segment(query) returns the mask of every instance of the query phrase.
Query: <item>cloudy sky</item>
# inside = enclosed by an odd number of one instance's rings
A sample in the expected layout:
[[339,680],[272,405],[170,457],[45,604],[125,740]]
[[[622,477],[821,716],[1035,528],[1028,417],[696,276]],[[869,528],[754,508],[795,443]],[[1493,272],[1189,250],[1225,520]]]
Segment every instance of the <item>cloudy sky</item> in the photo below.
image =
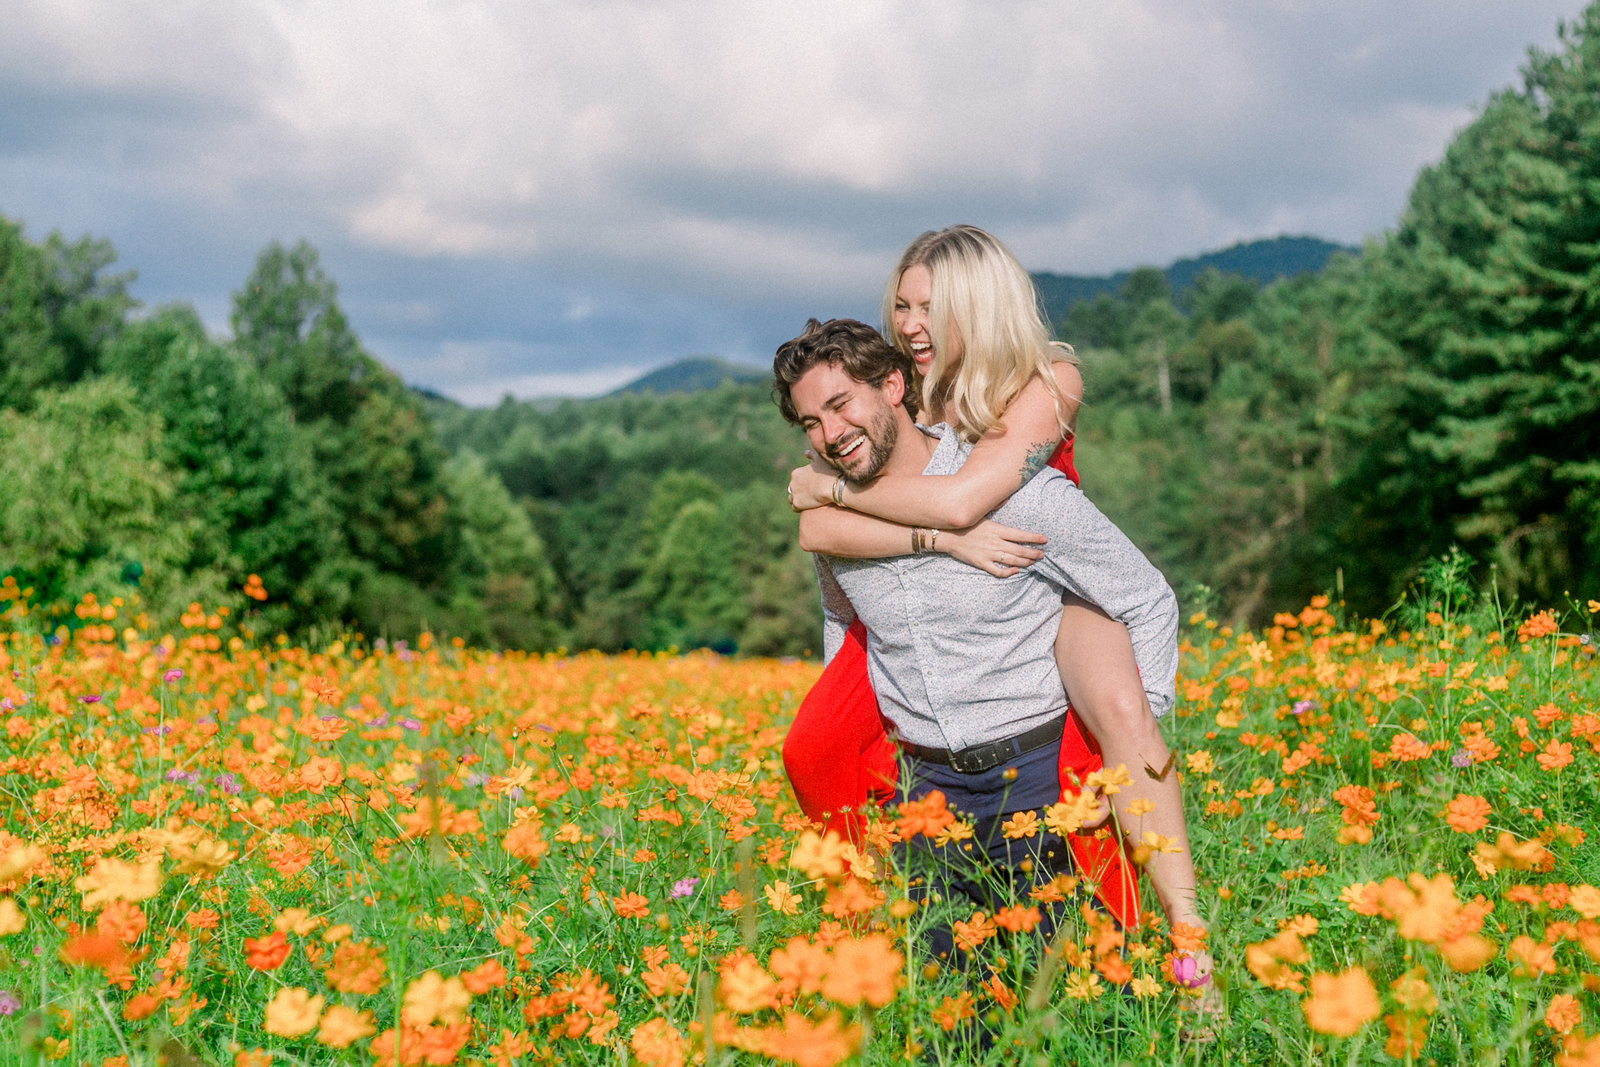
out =
[[476,404],[514,396],[594,394],[684,355],[709,354],[759,364],[810,315],[875,317],[877,294],[897,254],[920,231],[965,220],[993,230],[1033,269],[1096,275],[1277,234],[1308,234],[1353,244],[1394,224],[1412,181],[1496,90],[1514,84],[1529,47],[1555,48],[1557,23],[1580,14],[1580,0],[818,0],[5,0],[0,15],[0,210],[37,241],[52,230],[111,239],[146,305],[184,300],[225,333],[231,297],[268,241],[311,241],[367,347],[410,381]]

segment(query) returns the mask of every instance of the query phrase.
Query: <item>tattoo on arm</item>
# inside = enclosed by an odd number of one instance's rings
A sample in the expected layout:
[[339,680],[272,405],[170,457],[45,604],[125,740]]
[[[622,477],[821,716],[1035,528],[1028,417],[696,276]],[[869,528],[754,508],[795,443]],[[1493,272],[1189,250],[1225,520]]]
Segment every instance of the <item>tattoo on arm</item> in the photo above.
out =
[[1056,447],[1056,442],[1042,442],[1029,450],[1019,474],[1021,484],[1025,484],[1036,474],[1046,466]]

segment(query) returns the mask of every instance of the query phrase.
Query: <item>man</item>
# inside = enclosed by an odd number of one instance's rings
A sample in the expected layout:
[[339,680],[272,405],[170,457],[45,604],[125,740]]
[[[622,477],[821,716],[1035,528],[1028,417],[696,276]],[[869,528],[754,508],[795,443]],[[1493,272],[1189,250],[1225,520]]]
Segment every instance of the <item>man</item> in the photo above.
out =
[[[825,617],[824,652],[831,659],[851,622],[859,618],[868,629],[868,668],[882,713],[893,728],[906,763],[896,798],[917,799],[936,789],[972,822],[976,844],[990,863],[1013,881],[1044,881],[1068,862],[1059,838],[1012,841],[999,832],[1001,822],[1016,812],[1045,808],[1058,799],[1057,757],[1068,705],[1053,654],[1063,591],[1072,591],[1127,626],[1152,709],[1171,706],[1176,665],[1177,600],[1156,568],[1063,476],[1047,467],[989,516],[997,522],[1045,534],[1044,557],[1011,578],[996,578],[944,555],[926,551],[874,561],[816,556]],[[855,485],[885,474],[951,474],[962,466],[969,448],[947,427],[919,428],[907,408],[910,363],[869,327],[850,320],[812,321],[801,336],[779,348],[774,364],[776,397],[787,418],[804,428],[813,447]],[[973,876],[946,869],[934,889],[972,897],[979,906],[989,906],[989,895]]]

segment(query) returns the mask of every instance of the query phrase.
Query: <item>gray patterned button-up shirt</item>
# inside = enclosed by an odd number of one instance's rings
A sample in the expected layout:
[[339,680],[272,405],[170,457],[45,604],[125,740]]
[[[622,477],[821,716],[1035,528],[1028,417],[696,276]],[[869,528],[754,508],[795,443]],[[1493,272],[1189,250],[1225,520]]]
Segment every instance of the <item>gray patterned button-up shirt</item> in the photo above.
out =
[[[830,660],[850,623],[859,616],[868,630],[869,673],[882,712],[902,738],[915,744],[957,750],[1014,736],[1064,713],[1068,702],[1054,658],[1063,589],[1075,593],[1126,625],[1152,711],[1161,716],[1172,707],[1177,659],[1177,600],[1160,572],[1064,475],[1046,467],[988,517],[1005,525],[1045,534],[1044,558],[1009,578],[999,579],[940,553],[871,560],[816,556],[825,619],[824,650]],[[924,474],[952,474],[964,464],[969,448],[944,424],[925,431],[940,439]]]

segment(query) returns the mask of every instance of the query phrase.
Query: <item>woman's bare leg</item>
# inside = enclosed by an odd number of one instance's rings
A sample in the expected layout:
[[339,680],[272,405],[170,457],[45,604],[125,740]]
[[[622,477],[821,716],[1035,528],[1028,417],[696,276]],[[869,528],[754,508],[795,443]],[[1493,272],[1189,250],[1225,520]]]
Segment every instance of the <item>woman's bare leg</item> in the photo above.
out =
[[[1196,880],[1176,766],[1147,702],[1126,628],[1082,600],[1067,596],[1055,647],[1056,660],[1067,694],[1101,749],[1106,767],[1124,766],[1132,782],[1110,798],[1122,830],[1137,845],[1147,830],[1171,841],[1177,851],[1153,851],[1145,868],[1169,923],[1206,927],[1195,906]],[[1146,801],[1154,807],[1143,814],[1132,813],[1146,806],[1136,801]]]

